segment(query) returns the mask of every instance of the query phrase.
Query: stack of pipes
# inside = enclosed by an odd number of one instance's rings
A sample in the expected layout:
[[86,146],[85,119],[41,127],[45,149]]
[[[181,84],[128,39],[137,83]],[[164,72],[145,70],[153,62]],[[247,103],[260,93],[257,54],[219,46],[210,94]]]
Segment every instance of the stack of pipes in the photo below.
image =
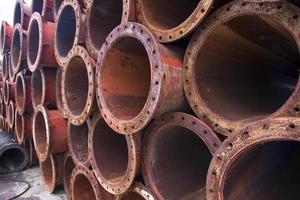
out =
[[295,1],[261,0],[210,0],[194,1],[178,0],[174,1],[158,0],[33,0],[30,7],[21,0],[16,1],[13,28],[3,20],[1,28],[0,49],[3,56],[0,101],[0,128],[14,135],[18,142],[28,149],[30,157],[30,166],[39,163],[43,179],[49,191],[53,192],[62,183],[70,200],[134,200],[267,199],[296,199],[298,195],[300,161],[297,157],[300,150],[300,103],[299,66],[300,28],[299,9]]

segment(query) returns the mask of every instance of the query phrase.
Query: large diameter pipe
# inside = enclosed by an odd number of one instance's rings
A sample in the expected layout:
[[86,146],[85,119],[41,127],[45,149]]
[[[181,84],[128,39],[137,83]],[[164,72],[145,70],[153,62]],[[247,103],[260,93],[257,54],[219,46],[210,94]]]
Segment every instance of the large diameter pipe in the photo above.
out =
[[99,182],[105,190],[113,194],[120,194],[125,192],[130,187],[134,180],[137,175],[140,175],[140,160],[141,138],[139,133],[132,135],[122,135],[115,132],[111,129],[109,127],[99,113],[96,113],[93,117],[91,124],[91,129],[89,133],[89,141],[88,145],[89,151],[91,155],[91,164],[93,168],[95,174]]
[[188,200],[205,199],[206,175],[213,155],[221,144],[221,142],[217,136],[207,125],[197,118],[191,115],[183,113],[169,113],[153,123],[145,134],[143,161],[143,174],[146,185],[147,185],[159,200],[172,199],[184,199]]
[[93,0],[91,4],[88,5],[86,15],[86,31],[85,38],[86,46],[91,56],[95,59],[97,59],[98,55],[102,45],[106,40],[106,38],[113,29],[120,24],[126,22],[130,21],[134,21],[135,16],[134,7],[134,2],[131,0]]
[[137,21],[145,25],[155,36],[156,40],[160,42],[170,42],[175,41],[181,39],[186,36],[194,30],[205,18],[212,8],[216,7],[220,0],[217,1],[213,0],[194,0],[190,1],[180,0],[173,1],[161,0],[137,0],[136,5]]
[[51,22],[43,20],[40,14],[36,12],[32,16],[29,24],[27,42],[27,55],[28,67],[32,72],[39,68],[46,66],[49,67],[57,67],[58,65],[55,58],[54,51],[54,32],[55,24]]
[[34,143],[37,154],[40,161],[44,161],[48,158],[50,154],[55,153],[61,153],[65,152],[68,148],[67,139],[67,121],[60,117],[59,111],[55,110],[47,110],[44,106],[40,105],[36,108],[33,118],[33,135]]
[[16,142],[11,134],[2,132],[1,134],[0,132],[0,174],[6,174],[11,173],[18,172],[22,170],[27,166],[28,160],[28,155],[24,148],[16,143]]
[[112,200],[113,196],[104,190],[99,184],[92,171],[85,167],[76,167],[73,171],[71,177],[71,196],[72,200]]
[[32,97],[31,97],[34,110],[38,105],[43,105],[49,109],[55,109],[57,108],[56,103],[56,77],[57,69],[53,68],[45,68],[45,67],[35,71],[32,75],[31,84],[31,93]]
[[29,158],[28,166],[31,167],[37,165],[38,165],[39,161],[38,162],[38,158],[35,151],[33,141],[32,139],[26,139],[25,141],[24,139],[23,146],[26,150],[28,154]]
[[75,165],[72,158],[70,153],[68,151],[65,155],[64,163],[63,168],[63,181],[64,189],[67,195],[68,199],[71,199],[71,176],[73,171],[75,167]]
[[65,66],[63,68],[61,80],[61,91],[63,107],[67,117],[72,124],[76,125],[80,125],[84,123],[90,114],[94,107],[95,91],[94,72],[96,64],[94,60],[90,57],[87,51],[82,47],[76,46],[69,52]]
[[[192,108],[199,118],[203,119],[216,131],[226,135],[233,133],[245,125],[260,119],[284,116],[299,116],[300,112],[298,73],[299,60],[300,26],[297,22],[300,9],[287,2],[248,3],[238,0],[226,5],[215,12],[203,22],[193,36],[186,52],[184,64],[184,76],[183,80],[186,95]],[[259,29],[253,28],[259,26]]]
[[247,199],[251,200],[258,199],[294,199],[298,197],[299,180],[300,172],[298,171],[300,164],[298,157],[300,150],[299,130],[300,122],[299,118],[276,118],[263,120],[248,126],[227,138],[215,154],[210,166],[207,177],[207,200],[238,199]]
[[31,114],[19,114],[19,113],[16,109],[15,114],[15,132],[16,138],[19,144],[25,143],[24,142],[24,140],[27,139],[32,139],[32,118]]
[[16,73],[27,67],[26,53],[27,51],[27,36],[25,32],[22,28],[20,24],[16,24],[14,27],[14,30],[12,38],[11,47],[11,67],[14,73]]
[[149,189],[142,184],[143,183],[135,182],[125,193],[120,195],[116,196],[115,200],[156,200],[156,198]]
[[1,23],[0,34],[0,53],[2,53],[2,54],[10,51],[11,49],[11,42],[13,33],[13,29],[7,22],[3,20]]
[[50,154],[48,158],[44,161],[40,161],[40,167],[41,175],[46,187],[47,187],[48,192],[53,193],[56,189],[56,188],[62,184],[63,163],[64,159],[64,154]]
[[55,0],[32,0],[31,5],[31,7],[32,13],[37,12],[47,21],[52,22],[54,22],[53,11],[53,1]]
[[66,60],[68,54],[71,49],[76,45],[84,43],[84,23],[85,17],[82,10],[81,11],[80,4],[75,0],[66,0],[62,2],[58,12],[56,21],[55,25],[54,46],[55,56],[57,63],[61,66],[63,66]]
[[76,126],[69,122],[68,123],[68,145],[70,154],[73,158],[74,162],[77,166],[84,166],[89,167],[90,165],[90,157],[91,155],[88,150],[88,137],[90,129],[91,123],[90,125],[90,120],[86,120],[82,125]]
[[96,75],[96,80],[97,88],[96,92],[98,106],[105,120],[113,130],[122,134],[131,134],[142,130],[151,120],[159,117],[166,112],[185,109],[186,101],[183,93],[182,78],[182,57],[180,51],[177,49],[157,43],[151,33],[142,25],[135,23],[125,23],[115,28],[108,38],[106,42],[99,53],[98,63]]
[[15,88],[15,95],[16,109],[18,110],[19,114],[30,113],[28,114],[32,113],[33,110],[31,98],[31,75],[26,75],[22,72],[19,72],[16,77]]
[[13,25],[20,24],[22,29],[27,30],[28,28],[29,23],[32,12],[32,11],[29,5],[26,4],[24,0],[16,0],[14,11],[13,20]]
[[6,81],[3,88],[4,98],[4,102],[7,106],[9,103],[9,101],[15,101],[15,83],[13,82]]

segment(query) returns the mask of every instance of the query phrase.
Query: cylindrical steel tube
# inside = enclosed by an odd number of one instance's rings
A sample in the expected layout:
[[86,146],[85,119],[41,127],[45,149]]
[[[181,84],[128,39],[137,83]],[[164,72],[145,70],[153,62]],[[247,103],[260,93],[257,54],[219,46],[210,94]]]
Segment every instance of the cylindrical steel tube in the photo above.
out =
[[87,6],[86,23],[85,28],[86,26],[85,38],[86,46],[91,56],[95,59],[97,59],[98,55],[102,45],[106,40],[106,38],[113,29],[120,24],[129,21],[133,21],[135,17],[134,6],[134,0],[93,0],[92,3]]
[[113,196],[105,191],[99,184],[93,173],[88,168],[84,167],[76,167],[73,171],[71,177],[71,194],[72,200],[112,200]]
[[95,96],[95,91],[94,72],[96,63],[89,55],[87,51],[82,47],[76,46],[69,52],[65,66],[63,68],[61,80],[61,91],[63,107],[67,117],[72,124],[76,125],[80,125],[84,123],[93,109]]
[[19,23],[21,25],[22,29],[27,30],[28,28],[29,23],[31,14],[32,14],[32,11],[29,5],[26,4],[24,0],[16,0],[16,4],[15,4],[13,20],[13,25],[15,25]]
[[113,30],[99,53],[96,82],[97,86],[97,100],[98,106],[108,125],[117,132],[123,134],[131,134],[142,130],[151,120],[159,117],[166,112],[175,111],[181,111],[185,109],[186,101],[183,90],[182,81],[182,55],[179,49],[157,43],[151,33],[142,25],[135,23],[124,23]]
[[141,137],[140,133],[132,135],[122,135],[115,132],[111,130],[99,113],[96,113],[93,118],[91,124],[91,129],[89,133],[89,151],[91,155],[91,164],[93,168],[95,174],[100,184],[109,192],[113,194],[120,194],[125,192],[130,187],[134,180],[136,176],[140,174],[140,157],[141,141]]
[[84,21],[85,17],[83,13],[77,0],[64,0],[61,4],[57,16],[55,28],[54,43],[55,59],[56,57],[57,63],[61,66],[63,66],[66,60],[66,58],[70,50],[76,45],[80,44],[84,42]]
[[64,189],[67,195],[68,199],[71,199],[71,194],[70,187],[71,189],[71,184],[70,182],[72,173],[75,167],[75,165],[71,156],[69,152],[68,151],[65,155],[63,170],[63,181]]
[[34,13],[32,16],[29,24],[27,42],[27,55],[28,67],[32,72],[39,68],[46,66],[49,67],[58,67],[58,63],[56,61],[54,53],[54,31],[55,25],[54,23],[43,20],[39,13]]
[[27,139],[32,139],[32,118],[31,114],[19,114],[19,113],[16,109],[15,114],[15,130],[16,138],[19,144],[25,143],[24,142],[24,140]]
[[299,9],[290,3],[283,1],[278,2],[250,3],[239,0],[235,0],[212,13],[199,27],[192,38],[185,55],[183,79],[185,92],[191,106],[198,117],[204,120],[217,132],[228,135],[237,131],[242,127],[254,121],[266,118],[285,116],[300,116],[300,104],[299,97],[300,89],[298,68],[300,63],[299,55],[300,39],[300,25],[298,21]]
[[213,155],[221,144],[221,142],[215,133],[204,123],[197,118],[191,115],[183,113],[170,113],[165,115],[160,119],[154,122],[149,128],[145,134],[144,140],[143,169],[143,174],[146,185],[150,188],[159,200],[170,199],[205,199],[206,195],[205,193],[206,179],[207,172]]
[[34,110],[38,105],[43,105],[47,107],[49,109],[55,109],[57,108],[56,103],[56,85],[55,87],[56,81],[56,75],[57,69],[53,68],[45,68],[45,67],[35,71],[32,75],[31,84],[31,93],[32,97],[31,97]]
[[16,77],[15,88],[15,94],[16,108],[20,114],[28,113],[28,114],[32,113],[33,110],[31,98],[31,75],[24,75],[24,73],[23,72],[19,72]]
[[300,151],[300,141],[299,137],[300,125],[300,120],[297,118],[273,118],[259,121],[248,126],[236,133],[229,136],[223,143],[215,154],[210,166],[207,177],[207,184],[206,188],[208,200],[239,199],[247,199],[251,200],[260,199],[295,199],[298,195],[297,189],[300,185],[299,181],[300,173],[298,170],[300,166],[300,162],[298,158]]
[[7,22],[3,20],[1,23],[0,34],[0,51],[2,54],[10,51],[11,49],[11,42],[13,33],[13,29]]
[[11,45],[11,67],[13,72],[16,73],[27,67],[26,53],[27,51],[27,36],[23,30],[20,24],[16,24],[14,27],[14,28]]
[[62,184],[63,163],[64,159],[64,154],[50,154],[48,158],[44,161],[40,161],[40,165],[41,175],[45,184],[47,188],[48,192],[53,193],[57,187],[58,186]]
[[44,161],[48,158],[50,154],[55,153],[60,153],[64,152],[68,149],[67,138],[67,121],[61,117],[59,111],[55,110],[47,110],[44,106],[40,105],[36,109],[33,118],[33,136],[35,148],[40,161]]

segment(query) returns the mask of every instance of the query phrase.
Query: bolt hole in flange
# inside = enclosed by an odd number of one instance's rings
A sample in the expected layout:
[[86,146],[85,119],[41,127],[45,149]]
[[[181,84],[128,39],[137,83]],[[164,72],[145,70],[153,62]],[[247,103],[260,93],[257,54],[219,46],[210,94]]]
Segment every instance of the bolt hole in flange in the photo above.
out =
[[[200,110],[204,111],[214,118],[220,119],[218,129],[225,129],[225,122],[244,122],[246,123],[267,117],[281,110],[282,106],[286,104],[297,88],[297,84],[299,76],[299,66],[300,62],[297,42],[287,28],[268,15],[246,14],[231,17],[223,22],[218,22],[213,26],[212,19],[209,17],[207,28],[204,32],[199,30],[194,36],[194,40],[203,42],[191,42],[188,49],[196,48],[192,53],[186,54],[186,58],[185,65],[191,66],[192,70],[185,70],[185,77],[190,80],[189,74],[193,76],[192,80],[185,84],[186,93],[193,89],[192,94],[197,93],[197,95],[187,96],[190,102],[196,103],[193,99],[201,100],[203,106],[198,106],[194,109],[198,115],[202,114]],[[235,127],[229,127],[230,130]]]
[[300,162],[298,158],[300,151],[300,145],[299,141],[269,141],[267,142],[254,144],[246,149],[233,160],[226,171],[224,178],[224,187],[222,193],[223,199],[272,199],[276,200],[283,199],[296,199],[299,195],[299,187],[300,171],[299,173]]

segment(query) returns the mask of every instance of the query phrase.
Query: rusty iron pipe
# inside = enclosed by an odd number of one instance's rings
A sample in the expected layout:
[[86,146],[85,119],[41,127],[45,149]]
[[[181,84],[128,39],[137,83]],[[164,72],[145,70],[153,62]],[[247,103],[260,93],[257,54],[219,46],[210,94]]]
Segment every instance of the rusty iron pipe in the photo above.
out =
[[299,89],[300,84],[297,83],[299,78],[298,67],[300,63],[299,59],[300,25],[297,21],[300,9],[287,2],[247,3],[243,1],[236,0],[220,8],[204,21],[193,35],[185,55],[183,79],[185,92],[191,107],[199,118],[203,119],[216,131],[225,135],[233,133],[248,124],[260,119],[284,116],[299,116],[300,112]]
[[157,43],[151,33],[142,25],[135,23],[124,23],[114,29],[107,39],[107,41],[103,46],[99,54],[96,76],[97,91],[96,92],[98,107],[109,126],[117,132],[123,134],[131,134],[142,130],[151,120],[159,117],[164,113],[177,110],[181,111],[186,109],[186,101],[183,90],[182,81],[182,57],[179,49]]
[[32,12],[32,11],[29,5],[26,4],[24,0],[16,0],[15,9],[14,7],[13,24],[14,26],[19,23],[20,24],[22,29],[27,30],[28,28],[29,23]]
[[215,154],[210,166],[207,177],[207,200],[238,199],[293,199],[297,198],[298,194],[297,188],[299,187],[299,180],[300,174],[298,170],[300,166],[298,156],[300,151],[299,134],[300,120],[297,118],[290,118],[278,118],[262,120],[251,124],[238,132],[229,136],[223,143],[219,149]]
[[48,158],[44,161],[40,161],[40,165],[41,175],[44,182],[47,188],[48,192],[53,193],[57,187],[61,185],[62,183],[63,164],[64,158],[64,154],[50,154]]
[[46,68],[44,67],[37,70],[32,74],[31,85],[31,93],[32,97],[31,98],[34,110],[38,105],[43,105],[47,107],[49,109],[55,109],[55,111],[57,107],[56,104],[56,85],[55,87],[56,81],[56,77],[57,69],[53,68]]
[[90,165],[90,158],[91,154],[89,154],[88,147],[88,136],[90,129],[91,123],[90,125],[90,121],[88,118],[82,125],[76,126],[69,122],[68,123],[68,145],[70,154],[73,158],[74,162],[77,166],[82,166],[89,167]]
[[7,106],[7,116],[9,127],[11,130],[15,130],[13,128],[15,123],[14,120],[15,120],[14,116],[15,118],[15,104],[14,102],[10,100],[8,105]]
[[6,53],[10,51],[11,49],[11,42],[13,33],[13,29],[7,22],[3,20],[1,24],[0,39],[0,53]]
[[27,41],[27,55],[28,67],[33,73],[37,69],[45,66],[50,67],[58,67],[58,63],[56,61],[54,53],[54,32],[55,24],[51,22],[43,20],[39,13],[33,13],[29,25]]
[[61,85],[62,75],[62,68],[58,68],[57,70],[56,79],[56,90],[55,88],[56,94],[56,103],[57,107],[60,112],[62,117],[65,118],[67,118],[67,116],[63,106],[62,97],[62,92],[61,94],[62,89]]
[[21,144],[25,142],[23,141],[27,139],[32,139],[32,118],[31,114],[20,114],[16,109],[15,114],[15,131],[16,139],[20,145]]
[[103,43],[105,42],[106,38],[113,29],[120,24],[130,21],[134,21],[135,17],[134,4],[133,0],[94,0],[87,6],[86,17],[86,31],[85,38],[86,46],[91,56],[96,60],[99,52]]
[[7,106],[9,103],[9,101],[15,101],[15,83],[13,82],[6,81],[3,88],[4,92],[4,102]]
[[93,168],[95,174],[99,182],[105,190],[113,194],[120,194],[125,192],[132,184],[136,176],[140,175],[140,157],[141,141],[141,137],[140,133],[132,135],[122,135],[112,131],[98,112],[93,117],[91,124],[91,130],[89,133],[89,141],[88,145],[89,151],[91,155],[91,164]]
[[10,53],[9,59],[8,62],[9,60],[8,67],[8,76],[9,76],[7,80],[11,82],[14,82],[15,80],[16,74],[13,69],[12,66],[11,55],[13,54]]
[[37,12],[47,21],[50,22],[54,22],[53,11],[53,0],[32,0],[31,7],[32,13]]
[[61,66],[63,66],[67,58],[69,52],[75,45],[84,44],[84,23],[85,17],[84,13],[81,9],[79,3],[75,0],[64,0],[61,5],[58,12],[56,21],[54,37],[54,48],[55,56],[57,63]]
[[137,21],[143,24],[154,34],[157,41],[165,43],[168,42],[172,42],[183,38],[191,33],[205,18],[210,11],[217,6],[222,1],[218,0],[195,0],[191,1],[179,0],[172,1],[162,0],[136,0],[136,5]]
[[32,139],[26,139],[25,141],[24,139],[23,146],[28,153],[29,157],[29,159],[28,166],[30,167],[38,165],[38,162],[39,164],[38,158],[35,151],[34,146]]
[[59,111],[55,110],[47,110],[43,105],[39,105],[35,110],[33,117],[33,127],[32,125],[34,143],[37,154],[40,161],[44,161],[48,158],[50,154],[55,153],[61,153],[65,152],[68,148],[67,139],[67,121],[60,117]]
[[71,193],[70,188],[71,184],[70,182],[72,173],[75,167],[75,165],[72,158],[70,153],[68,151],[65,155],[64,163],[63,168],[63,181],[64,189],[67,195],[68,199],[71,199]]
[[71,177],[71,194],[72,200],[112,200],[113,196],[105,191],[99,184],[92,171],[85,167],[76,167],[73,171]]
[[143,176],[146,184],[159,200],[170,199],[184,199],[188,200],[205,199],[205,193],[206,177],[210,162],[214,153],[221,144],[221,142],[218,137],[207,125],[197,118],[188,114],[175,112],[167,114],[157,120],[150,126],[145,134],[144,141],[143,162]]
[[71,123],[78,126],[84,123],[90,114],[94,107],[95,92],[94,73],[95,68],[96,64],[94,60],[90,57],[87,51],[82,47],[77,46],[72,49],[68,54],[66,63],[63,68],[61,80],[61,90],[63,109],[66,113],[67,117]]
[[20,24],[16,24],[14,27],[13,35],[11,45],[11,67],[13,72],[16,73],[26,68],[27,66],[26,54],[27,50],[27,34],[23,30]]
[[19,114],[30,113],[32,113],[33,110],[31,98],[31,75],[24,75],[24,73],[23,72],[19,72],[16,77],[15,88],[15,93],[16,109],[18,110]]
[[125,193],[120,195],[116,196],[115,200],[156,200],[156,198],[149,189],[142,184],[142,183],[135,182]]

